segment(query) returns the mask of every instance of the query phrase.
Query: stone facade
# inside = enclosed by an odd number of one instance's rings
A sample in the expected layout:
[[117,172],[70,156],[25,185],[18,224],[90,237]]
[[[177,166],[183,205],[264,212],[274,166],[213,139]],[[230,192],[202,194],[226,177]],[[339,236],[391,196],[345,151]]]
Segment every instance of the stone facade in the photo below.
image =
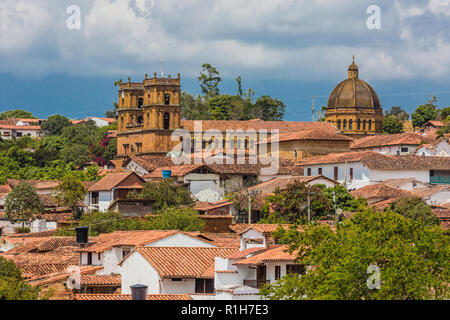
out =
[[155,72],[153,79],[149,79],[146,74],[145,80],[141,83],[131,83],[129,78],[127,83],[119,83],[118,148],[117,154],[120,159],[132,154],[141,155],[164,155],[173,149],[177,142],[171,142],[171,135],[174,130],[181,127],[180,85],[180,74],[177,79],[167,78],[158,78]]

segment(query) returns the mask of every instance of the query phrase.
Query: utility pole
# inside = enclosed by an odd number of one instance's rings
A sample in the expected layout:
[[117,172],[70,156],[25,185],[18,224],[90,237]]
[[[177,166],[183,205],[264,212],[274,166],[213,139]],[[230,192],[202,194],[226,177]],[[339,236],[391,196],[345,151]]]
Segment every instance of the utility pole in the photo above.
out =
[[308,221],[311,221],[311,211],[310,198],[310,194],[309,190],[307,194],[308,200]]
[[248,223],[250,227],[252,224],[251,220],[252,216],[252,202],[251,204],[252,199],[251,194],[249,194],[248,199]]
[[315,98],[317,97],[313,96],[312,107],[312,114],[313,122],[315,122]]

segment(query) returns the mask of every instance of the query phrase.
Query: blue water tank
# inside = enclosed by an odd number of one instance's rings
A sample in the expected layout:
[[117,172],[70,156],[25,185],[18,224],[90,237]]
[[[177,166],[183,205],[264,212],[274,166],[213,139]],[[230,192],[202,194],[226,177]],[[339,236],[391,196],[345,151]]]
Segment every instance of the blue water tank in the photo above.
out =
[[163,170],[162,173],[163,179],[166,179],[171,178],[172,174],[172,171],[170,170]]

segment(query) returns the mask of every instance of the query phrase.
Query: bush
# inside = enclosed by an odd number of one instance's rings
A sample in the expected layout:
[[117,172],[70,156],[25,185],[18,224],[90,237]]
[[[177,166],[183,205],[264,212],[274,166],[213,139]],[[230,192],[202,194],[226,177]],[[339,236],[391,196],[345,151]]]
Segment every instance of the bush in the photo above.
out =
[[24,227],[22,228],[17,228],[16,231],[18,234],[24,234],[32,232],[30,231],[32,230],[28,227]]

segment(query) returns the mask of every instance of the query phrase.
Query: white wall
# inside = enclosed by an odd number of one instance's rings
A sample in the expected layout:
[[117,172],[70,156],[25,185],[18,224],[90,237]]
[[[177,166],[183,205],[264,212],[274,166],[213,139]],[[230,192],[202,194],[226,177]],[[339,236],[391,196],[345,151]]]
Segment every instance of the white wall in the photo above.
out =
[[391,179],[414,178],[419,181],[425,183],[430,183],[430,170],[388,170],[374,169],[370,169],[370,180],[374,182],[380,182]]
[[450,202],[450,191],[448,190],[444,191],[437,192],[424,199],[428,205],[435,205],[444,204]]
[[113,201],[113,191],[100,191],[99,194],[99,200],[97,205],[92,204],[92,192],[89,192],[89,200],[90,204],[89,207],[95,208],[99,208],[97,209],[102,212],[106,212]]
[[128,171],[133,171],[137,173],[137,174],[142,176],[148,174],[149,172],[141,166],[132,160],[127,164],[128,165],[124,168]]
[[178,233],[173,235],[172,235],[165,238],[152,243],[145,246],[149,247],[216,247],[216,246],[205,241],[200,240],[182,233]]
[[[338,166],[338,182],[343,183],[345,179],[345,168],[347,168],[347,189],[357,189],[365,186],[370,183],[369,173],[369,169],[364,166],[361,162],[348,162],[346,167],[345,163],[320,164],[310,165],[306,165],[304,169],[304,175],[307,176],[308,172],[308,168],[311,168],[311,176],[319,175],[319,168],[322,168],[322,175],[330,179],[334,180],[334,168]],[[353,180],[350,180],[350,169],[353,168]]]
[[147,294],[161,294],[160,285],[160,279],[159,275],[156,271],[139,253],[135,251],[122,263],[122,266],[120,271],[122,284],[121,288],[122,294],[131,294],[130,286],[133,285],[140,284],[148,286]]

